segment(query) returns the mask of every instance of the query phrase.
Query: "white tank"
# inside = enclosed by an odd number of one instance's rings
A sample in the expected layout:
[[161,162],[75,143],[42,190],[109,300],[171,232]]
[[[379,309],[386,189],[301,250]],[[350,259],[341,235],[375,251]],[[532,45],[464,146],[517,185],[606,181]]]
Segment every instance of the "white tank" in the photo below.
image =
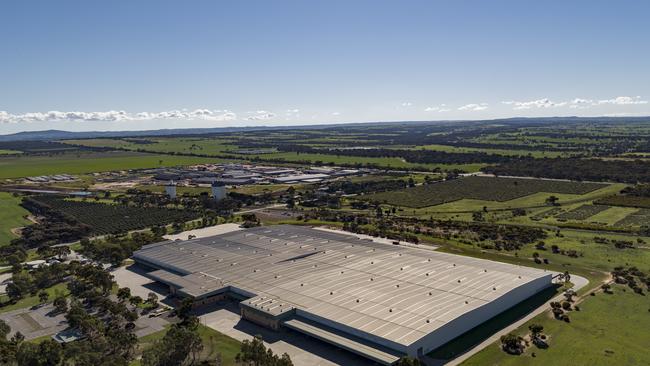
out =
[[226,185],[221,182],[214,182],[211,187],[213,198],[217,201],[221,200],[225,198],[227,193],[226,190]]
[[176,191],[176,184],[172,181],[165,186],[166,195],[167,194],[171,199],[175,199],[177,194]]

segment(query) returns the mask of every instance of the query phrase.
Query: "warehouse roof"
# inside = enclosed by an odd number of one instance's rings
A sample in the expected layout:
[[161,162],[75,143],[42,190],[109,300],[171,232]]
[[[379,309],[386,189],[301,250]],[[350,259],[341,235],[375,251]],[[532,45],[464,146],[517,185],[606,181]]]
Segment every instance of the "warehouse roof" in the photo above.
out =
[[283,309],[292,308],[404,345],[409,345],[459,316],[478,308],[533,280],[550,275],[547,271],[404,246],[379,243],[353,236],[289,225],[248,229],[206,238],[160,243],[146,246],[134,254],[134,258],[166,270],[171,274],[153,273],[167,281],[176,281],[182,292],[195,295],[206,294],[230,287],[261,298],[253,301],[262,301]]

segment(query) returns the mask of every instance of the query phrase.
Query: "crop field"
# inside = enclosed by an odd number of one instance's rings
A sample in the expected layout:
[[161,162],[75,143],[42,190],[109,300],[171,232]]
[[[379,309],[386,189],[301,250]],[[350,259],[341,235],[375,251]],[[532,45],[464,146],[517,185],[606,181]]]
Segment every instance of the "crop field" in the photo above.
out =
[[120,205],[66,200],[60,197],[48,196],[41,196],[35,199],[57,210],[73,217],[80,222],[91,227],[93,234],[113,234],[176,222],[184,222],[196,219],[199,215],[193,211],[161,208],[143,208]]
[[131,152],[115,152],[85,153],[76,154],[70,153],[51,156],[29,156],[7,157],[0,158],[0,179],[57,174],[80,174],[97,172],[176,166],[219,162],[214,158],[150,154]]
[[615,226],[621,227],[650,225],[650,209],[639,209],[639,210],[626,216],[626,217],[619,221],[615,223]]
[[282,152],[277,153],[250,155],[242,155],[242,159],[258,159],[263,161],[284,162],[288,163],[325,164],[356,166],[360,167],[367,166],[374,166],[391,169],[432,170],[430,169],[453,170],[461,170],[467,172],[476,172],[488,164],[475,163],[473,164],[420,164],[407,162],[400,158],[392,157],[373,157],[353,156],[310,153]]
[[579,195],[591,192],[607,186],[602,184],[532,179],[504,178],[482,177],[473,176],[464,178],[424,185],[397,191],[386,192],[364,196],[364,199],[386,203],[392,205],[419,208],[438,205],[463,199],[468,199],[503,202],[541,192]]
[[605,225],[616,226],[616,223],[622,220],[629,215],[634,213],[638,210],[636,208],[615,206],[609,206],[609,209],[596,214],[589,218],[589,222],[595,222],[605,224]]
[[[236,142],[226,139],[192,138],[157,138],[153,139],[100,139],[66,140],[65,143],[90,147],[104,147],[156,153],[175,153],[238,158],[242,160],[248,160],[252,159],[264,161],[271,161],[279,163],[333,164],[352,166],[378,166],[393,169],[429,170],[438,168],[442,170],[461,170],[467,172],[476,172],[486,165],[481,163],[465,164],[419,164],[407,162],[400,158],[390,157],[366,157],[312,153],[280,152],[260,154],[239,154]],[[355,143],[344,139],[338,142]]]
[[597,204],[607,205],[614,206],[633,207],[640,208],[650,208],[650,197],[637,196],[627,195],[615,195],[602,198],[595,202]]
[[559,157],[567,155],[566,152],[558,151],[534,150],[501,149],[487,148],[479,148],[461,147],[446,145],[422,145],[414,148],[455,153],[481,153],[494,154],[508,156],[529,156],[542,158],[543,157]]
[[23,226],[30,222],[22,217],[29,214],[29,212],[20,206],[21,198],[12,196],[12,194],[4,192],[0,192],[0,246],[7,245],[13,239],[17,237],[10,231],[15,228]]
[[562,213],[556,216],[555,217],[559,220],[584,220],[597,214],[608,209],[610,207],[603,205],[582,205],[577,208],[567,212]]
[[70,144],[92,147],[104,147],[117,148],[138,151],[143,151],[161,153],[178,153],[202,155],[212,156],[227,152],[231,152],[237,149],[237,146],[229,144],[229,140],[205,138],[154,138],[140,139],[134,138],[130,139],[127,138],[123,139],[99,139],[67,140],[63,142]]

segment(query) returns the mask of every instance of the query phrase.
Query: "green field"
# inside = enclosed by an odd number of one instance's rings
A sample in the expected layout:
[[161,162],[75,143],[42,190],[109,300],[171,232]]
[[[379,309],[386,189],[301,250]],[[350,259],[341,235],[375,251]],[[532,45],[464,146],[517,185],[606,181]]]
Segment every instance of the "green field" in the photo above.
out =
[[415,147],[415,149],[422,149],[455,153],[482,153],[509,156],[530,156],[538,158],[548,157],[550,158],[568,155],[564,152],[558,151],[532,150],[501,149],[485,148],[480,148],[460,147],[445,145],[424,145],[422,146]]
[[[95,139],[73,140],[67,140],[62,142],[77,145],[96,147],[106,147],[164,153],[175,152],[179,153],[203,155],[215,155],[227,151],[236,150],[237,146],[229,144],[227,140],[204,138],[156,138],[138,139],[134,138],[132,139]],[[141,143],[146,141],[150,143]]]
[[[2,307],[0,307],[0,313],[8,312],[14,310],[32,307],[41,303],[37,294],[34,295],[29,295],[18,301],[14,304],[10,304]],[[49,298],[52,299],[62,294],[67,296],[69,293],[66,283],[60,283],[44,290],[49,294]],[[10,299],[5,295],[1,295],[0,300],[4,303]]]
[[547,194],[559,194],[582,195],[607,187],[607,185],[603,184],[557,181],[533,179],[499,178],[470,176],[469,177],[414,187],[402,190],[386,192],[364,196],[366,200],[377,201],[392,205],[419,208],[433,206],[465,199],[474,200],[505,202],[543,192]]
[[[231,366],[235,365],[235,358],[240,350],[240,342],[213,329],[203,325],[199,325],[198,331],[203,341],[204,349],[200,352],[199,360],[215,360],[218,354],[221,356],[222,366]],[[163,338],[167,331],[166,329],[143,337],[139,339],[138,350],[139,354],[150,345],[154,342]],[[130,366],[138,366],[142,363],[138,360],[131,362]]]
[[27,225],[30,222],[22,217],[26,216],[30,213],[20,206],[21,198],[19,197],[14,197],[12,194],[4,192],[0,192],[0,246],[7,245],[13,239],[17,237],[11,233],[11,229]]
[[[647,349],[650,344],[650,334],[647,330],[650,325],[650,301],[647,296],[641,296],[633,293],[628,287],[625,292],[623,286],[614,286],[614,294],[610,295],[599,293],[595,297],[589,296],[580,305],[581,311],[570,312],[571,324],[554,319],[547,313],[542,314],[520,328],[519,335],[526,335],[525,329],[534,322],[544,325],[544,332],[549,335],[550,348],[543,350],[531,345],[523,355],[517,356],[508,355],[499,348],[498,342],[488,347],[461,364],[466,366],[479,365],[552,365],[600,366],[621,365],[650,365],[650,354]],[[532,357],[533,351],[537,357]]]
[[136,169],[176,166],[219,162],[219,159],[212,158],[151,154],[131,152],[104,152],[102,153],[91,153],[65,154],[49,156],[25,156],[0,158],[0,179],[68,173],[66,174],[81,174],[95,172],[114,171]]
[[21,151],[11,150],[4,150],[0,149],[0,155],[18,154],[19,154],[23,153]]
[[265,154],[237,154],[237,146],[228,140],[220,139],[192,138],[157,138],[146,140],[154,143],[133,143],[134,139],[103,139],[69,140],[63,141],[70,144],[97,147],[106,147],[164,153],[176,153],[219,156],[234,155],[244,160],[256,159],[263,160],[276,160],[287,163],[301,163],[314,164],[318,162],[326,164],[359,165],[359,166],[372,165],[392,169],[403,169],[428,170],[433,169],[452,170],[456,169],[468,172],[476,172],[487,164],[420,164],[410,163],[398,158],[384,158],[321,154],[301,154],[293,152],[280,152]]
[[469,164],[419,164],[407,162],[400,158],[382,157],[365,157],[353,156],[305,153],[287,152],[280,152],[276,153],[254,155],[241,155],[245,159],[276,160],[289,163],[326,164],[356,166],[379,166],[383,168],[392,169],[429,170],[433,169],[450,170],[461,170],[467,172],[476,172],[486,165],[481,163]]

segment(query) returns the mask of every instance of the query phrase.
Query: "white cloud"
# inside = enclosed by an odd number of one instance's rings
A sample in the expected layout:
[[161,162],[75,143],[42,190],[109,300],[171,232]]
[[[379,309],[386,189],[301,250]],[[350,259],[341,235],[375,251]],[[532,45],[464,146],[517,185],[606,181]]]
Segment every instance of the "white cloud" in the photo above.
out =
[[620,96],[615,98],[606,100],[600,100],[596,103],[600,105],[602,104],[625,105],[629,105],[648,104],[648,101],[644,100],[643,99],[642,101],[640,96],[633,97],[625,96]]
[[59,111],[37,112],[30,112],[22,114],[12,114],[5,111],[0,111],[0,123],[46,122],[58,122],[62,121],[83,122],[100,122],[133,121],[160,120],[167,119],[190,120],[223,121],[235,120],[238,116],[232,111],[222,110],[197,109],[192,111],[184,110],[174,110],[158,112],[145,112],[131,113],[123,111],[109,111],[93,112],[71,111],[65,112]]
[[458,110],[463,111],[479,111],[484,110],[488,108],[488,103],[481,103],[475,104],[477,103],[473,103],[471,104],[467,104],[462,106],[458,108]]
[[401,107],[409,107],[413,106],[413,103],[409,102],[402,102],[401,105]]
[[640,96],[633,97],[625,96],[621,96],[615,98],[603,100],[598,100],[579,98],[575,98],[569,101],[556,102],[552,101],[548,98],[524,102],[516,101],[506,101],[501,103],[508,105],[512,105],[514,110],[523,110],[535,108],[551,108],[568,106],[569,108],[576,109],[587,109],[593,106],[606,105],[637,105],[648,104],[648,101],[642,100]]
[[568,103],[564,102],[554,102],[547,98],[543,98],[537,100],[521,102],[522,101],[505,101],[501,103],[508,105],[514,105],[513,110],[524,110],[534,108],[552,108],[565,106]]
[[293,108],[295,109],[287,109],[285,113],[285,120],[288,121],[294,119],[298,119],[301,117],[300,112],[300,111],[301,110]]
[[451,110],[447,108],[446,109],[446,104],[441,104],[438,106],[434,106],[426,107],[424,111],[427,112],[447,112]]
[[593,100],[580,98],[576,98],[569,102],[569,107],[575,109],[586,109],[590,107],[594,103]]
[[333,116],[339,116],[342,114],[339,112],[334,112],[330,114]]
[[273,119],[276,117],[275,113],[263,110],[259,110],[246,117],[245,116],[245,120],[250,121],[265,121]]

